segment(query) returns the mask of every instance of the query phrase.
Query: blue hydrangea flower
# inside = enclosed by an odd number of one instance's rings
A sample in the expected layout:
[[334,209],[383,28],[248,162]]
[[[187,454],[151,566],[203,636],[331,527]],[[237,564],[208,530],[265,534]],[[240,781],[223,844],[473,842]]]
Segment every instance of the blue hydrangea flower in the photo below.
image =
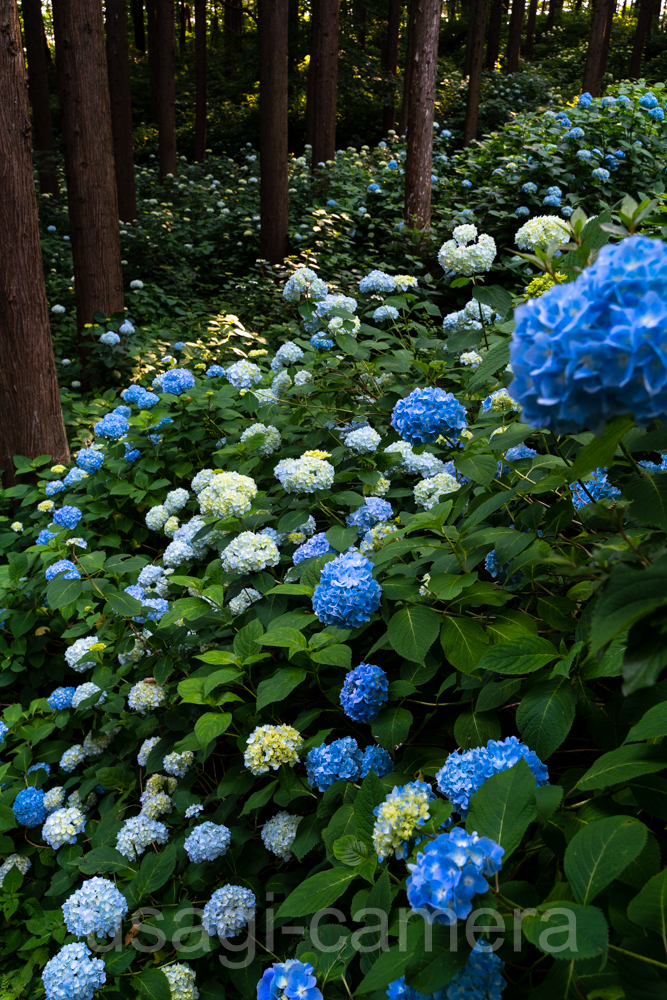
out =
[[60,480],[56,480],[48,482],[45,487],[45,494],[47,498],[54,496],[61,492],[65,491],[65,484]]
[[104,437],[113,440],[121,438],[128,432],[130,428],[129,421],[121,415],[113,412],[107,414],[98,422],[94,426],[94,432],[96,436]]
[[322,994],[317,985],[312,966],[297,959],[289,959],[282,963],[276,962],[264,971],[262,978],[257,985],[257,1000],[275,1000],[286,997],[290,1000],[322,1000]]
[[369,184],[367,188],[367,191],[371,193],[376,193],[380,191],[381,190],[380,185],[376,184],[378,183],[372,182],[374,183]]
[[72,703],[72,699],[75,691],[75,687],[60,687],[55,689],[47,699],[50,708],[55,711],[70,708]]
[[346,715],[354,721],[359,722],[368,722],[375,718],[383,705],[388,699],[388,682],[386,673],[377,665],[362,663],[347,673],[340,696],[340,703]]
[[183,350],[185,346],[185,342],[178,341],[180,342],[174,342],[174,350],[179,351]]
[[168,393],[177,396],[181,395],[188,390],[194,387],[195,383],[195,378],[188,370],[184,369],[174,368],[165,373],[161,380],[161,392]]
[[40,769],[44,769],[46,771],[47,777],[50,773],[51,769],[49,763],[39,762],[29,766],[26,775],[36,771]]
[[373,313],[373,319],[377,322],[382,322],[388,320],[394,320],[398,319],[399,314],[397,309],[395,307],[387,305],[378,306]]
[[88,474],[82,469],[75,466],[68,473],[63,480],[63,484],[65,487],[69,487],[88,478]]
[[661,455],[661,460],[660,464],[657,464],[648,460],[643,460],[639,462],[639,465],[652,473],[667,471],[667,455]]
[[74,563],[67,559],[62,559],[52,564],[47,568],[45,573],[47,581],[51,581],[56,576],[60,573],[64,574],[62,579],[80,579],[81,577]]
[[583,161],[587,161],[591,159],[593,154],[590,150],[586,149],[582,149],[577,151],[576,155],[578,159]]
[[[9,726],[8,728],[7,724],[0,720],[0,743],[1,745],[4,741],[5,736],[8,731]],[[6,609],[1,609],[4,610]]]
[[[386,994],[389,1000],[434,1000],[435,995],[427,995],[420,992],[413,987],[405,983],[405,976],[393,981],[386,990]],[[438,1000],[442,1000],[443,991],[438,991]]]
[[616,500],[621,494],[621,490],[613,486],[607,479],[607,470],[603,468],[596,468],[591,477],[583,482],[583,487],[578,481],[569,485],[572,492],[572,502],[576,510],[590,503],[605,500]]
[[465,919],[473,909],[472,899],[475,895],[485,893],[489,887],[485,876],[489,876],[500,870],[505,849],[490,839],[457,828],[441,834],[427,844],[423,852],[418,852],[416,863],[407,865],[411,872],[406,885],[408,900],[414,912],[420,913],[427,923],[454,924],[459,919]]
[[231,842],[231,835],[229,830],[226,826],[206,821],[195,827],[185,841],[184,847],[191,862],[197,864],[207,861],[213,861],[225,855]]
[[530,209],[525,206],[518,206],[515,210],[515,214],[520,217],[526,217],[530,215]]
[[371,616],[379,608],[382,591],[380,585],[372,578],[372,564],[360,552],[350,551],[338,557],[324,566],[312,599],[313,610],[321,622],[327,625],[335,625],[340,628],[353,629],[370,620]]
[[377,497],[369,497],[364,504],[360,506],[346,518],[347,525],[351,527],[357,527],[360,535],[364,534],[378,523],[386,521],[393,516],[393,511],[390,503]]
[[330,350],[334,345],[334,341],[326,336],[322,330],[318,333],[315,333],[310,339],[310,343],[312,347],[318,350]]
[[578,107],[583,108],[588,108],[592,103],[593,99],[592,95],[588,92],[583,92],[580,96],[578,100]]
[[[505,455],[507,462],[516,462],[525,459],[534,457],[538,454],[534,449],[522,444],[508,449]],[[496,476],[506,475],[512,471],[511,467],[501,460],[499,460]]]
[[649,116],[654,120],[659,121],[663,121],[665,116],[663,109],[659,107],[656,107],[649,110]]
[[648,92],[640,97],[638,102],[640,107],[649,110],[654,108],[658,106],[658,100],[652,92]]
[[363,779],[372,769],[379,778],[391,773],[394,769],[394,765],[391,756],[386,750],[375,744],[372,744],[364,750],[359,777]]
[[54,512],[53,520],[58,526],[72,530],[77,526],[82,516],[82,512],[78,507],[70,505],[66,505]]
[[610,178],[610,171],[603,167],[599,167],[592,170],[591,175],[593,179],[603,181],[608,181]]
[[335,741],[328,746],[324,745],[310,750],[306,758],[307,777],[311,786],[322,792],[337,781],[354,781],[359,777],[362,761],[362,754],[355,740],[350,737],[345,737]]
[[536,194],[538,189],[536,184],[530,181],[522,184],[522,190],[527,194],[532,195]]
[[[565,219],[570,218],[574,211],[573,206],[566,205],[561,207],[561,214]],[[560,251],[557,252],[560,253]]]
[[472,187],[472,183],[469,179],[465,179],[461,181],[461,186],[464,188],[469,189]]
[[57,533],[51,532],[47,529],[42,529],[38,534],[35,543],[37,545],[48,545],[52,539],[57,538]]
[[34,828],[44,823],[47,814],[44,805],[44,790],[35,787],[29,786],[18,793],[12,807],[17,823],[28,828]]
[[221,377],[225,375],[225,370],[222,365],[215,364],[206,369],[206,376],[211,377]]
[[73,934],[80,937],[86,937],[91,934],[114,937],[128,911],[128,905],[125,898],[110,880],[96,876],[84,882],[81,888],[68,897],[62,907],[63,917],[68,930]]
[[325,533],[321,532],[316,534],[298,547],[295,551],[293,557],[294,564],[297,565],[305,559],[318,557],[330,553],[334,552],[327,539]]
[[396,283],[394,278],[382,270],[374,269],[362,278],[359,283],[359,288],[362,293],[368,293],[389,294],[396,290]]
[[542,204],[552,207],[560,207],[561,203],[561,198],[556,195],[548,195],[544,197]]
[[510,769],[521,757],[525,760],[536,779],[537,785],[541,786],[550,782],[547,768],[535,753],[524,743],[520,742],[516,736],[511,736],[502,741],[490,740],[486,746],[474,748],[466,752],[455,751],[449,755],[444,765],[436,775],[438,789],[452,804],[454,810],[464,817],[467,815],[470,799],[474,793],[493,774]]
[[132,412],[130,407],[120,404],[115,407],[113,412],[117,413],[122,416],[129,418]]
[[133,449],[125,442],[125,450],[124,459],[126,462],[133,463],[140,455],[140,449]]
[[101,958],[90,959],[92,953],[86,945],[80,942],[65,945],[57,954],[46,963],[42,976],[42,980],[46,994],[47,1000],[92,1000],[95,991],[106,982],[105,964]]
[[510,393],[523,407],[523,418],[529,425],[554,430],[558,435],[588,429],[598,432],[612,416],[632,412],[639,425],[667,416],[667,304],[663,295],[667,276],[667,246],[661,241],[633,235],[617,245],[602,248],[595,263],[570,284],[556,285],[545,294],[518,307],[515,316],[517,323],[511,343],[511,360],[514,377]]
[[461,432],[467,425],[465,408],[457,401],[454,395],[439,388],[428,387],[423,389],[416,388],[405,398],[398,401],[393,410],[391,423],[403,439],[413,445],[432,443],[441,435],[452,441],[458,440]]
[[495,548],[485,557],[485,567],[491,576],[496,579],[501,586],[513,586],[520,582],[524,575],[522,571],[510,576],[512,563],[512,560],[504,564],[501,563]]
[[245,927],[248,922],[254,919],[256,910],[256,900],[254,894],[250,889],[234,885],[225,885],[214,892],[211,898],[205,905],[202,917],[202,925],[210,936],[216,935],[222,940],[236,935]]

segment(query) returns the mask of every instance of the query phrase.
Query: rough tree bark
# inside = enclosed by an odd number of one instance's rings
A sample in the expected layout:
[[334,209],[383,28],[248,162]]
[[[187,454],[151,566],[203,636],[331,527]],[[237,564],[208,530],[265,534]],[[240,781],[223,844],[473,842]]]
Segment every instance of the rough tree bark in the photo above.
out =
[[607,10],[607,18],[605,25],[600,65],[600,71],[599,80],[601,82],[606,70],[610,48],[611,38],[613,26],[613,21],[616,11],[616,6],[617,0],[612,0]]
[[281,263],[287,254],[289,217],[288,174],[288,0],[258,0],[258,17],[260,77],[260,208],[261,217],[260,250],[262,258],[272,263]]
[[47,46],[44,30],[41,6],[41,0],[23,0],[22,7],[25,41],[28,64],[30,102],[32,107],[33,135],[33,153],[39,179],[40,192],[58,199],[59,193],[48,79]]
[[415,8],[413,57],[409,97],[405,187],[405,215],[407,224],[422,229],[429,225],[431,214],[431,182],[433,131],[441,0],[413,0]]
[[603,64],[607,27],[611,11],[615,10],[615,0],[594,0],[588,47],[583,77],[582,90],[597,96],[599,86],[607,66]]
[[482,69],[488,5],[487,0],[472,0],[470,16],[474,21],[475,29],[471,42],[470,72],[468,86],[466,112],[464,127],[464,146],[468,145],[476,138],[478,124],[481,89]]
[[206,153],[207,111],[207,7],[206,0],[194,0],[195,22],[195,56],[196,96],[195,137],[195,160],[203,163]]
[[500,46],[503,18],[503,0],[491,0],[491,6],[489,20],[489,27],[486,51],[486,55],[485,68],[489,71],[493,71],[496,67],[500,52]]
[[127,223],[137,218],[137,212],[134,171],[129,56],[127,24],[127,12],[125,0],[106,0],[106,48],[114,156],[119,218]]
[[157,7],[157,97],[156,104],[158,135],[158,157],[161,180],[168,174],[176,176],[178,171],[175,113],[175,10],[173,0],[151,0]]
[[408,114],[413,63],[415,30],[414,24],[417,8],[417,0],[411,0],[409,9],[407,30],[406,49],[406,54],[400,115],[399,118],[399,126],[398,130],[400,135],[404,135],[408,127]]
[[92,323],[95,312],[111,314],[121,311],[124,305],[118,214],[110,104],[104,44],[104,32],[101,4],[96,0],[53,0],[52,4],[68,199],[78,325],[81,330],[86,323]]
[[[299,0],[289,0],[288,21],[288,74],[291,79],[296,72],[299,60]],[[290,94],[294,87],[290,85]]]
[[187,18],[186,11],[186,6],[183,0],[179,0],[179,50],[182,57],[185,53],[186,47],[186,22]]
[[367,12],[364,0],[356,0],[356,4],[354,14],[356,29],[357,44],[360,50],[365,52],[366,48],[367,32]]
[[233,75],[235,56],[242,48],[243,14],[241,0],[225,0],[224,11],[224,35],[226,71],[228,76]]
[[545,27],[547,32],[553,30],[556,22],[556,17],[560,12],[562,5],[562,0],[550,0],[547,13],[547,19]]
[[[395,78],[397,77],[401,6],[401,0],[389,0],[385,49],[383,55],[384,69]],[[393,92],[390,100],[383,106],[383,121],[382,126],[384,135],[394,128],[395,120],[395,96]]]
[[530,0],[528,12],[526,34],[525,57],[527,61],[532,61],[534,53],[534,47],[537,11],[537,0]]
[[18,12],[15,0],[0,0],[0,160],[3,164],[2,197],[0,201],[0,258],[4,262],[0,274],[0,399],[3,416],[0,433],[0,467],[3,471],[3,485],[8,488],[15,482],[13,456],[17,454],[32,458],[48,453],[54,461],[68,462],[69,454],[61,410],[42,265],[33,169],[27,84]]
[[148,60],[151,122],[156,126],[158,125],[159,81],[159,41],[158,18],[158,0],[146,0],[146,19],[148,42]]
[[313,0],[312,9],[313,20],[311,58],[313,75],[312,92],[313,115],[312,122],[312,167],[315,171],[319,163],[334,159],[335,152],[337,90],[338,39],[339,29],[340,0]]
[[525,8],[525,0],[512,0],[512,6],[509,25],[507,52],[507,72],[510,74],[516,73],[519,68],[521,41]]
[[136,49],[145,54],[146,50],[146,45],[144,23],[144,17],[143,0],[131,0],[131,9],[133,26],[134,44]]
[[628,75],[630,79],[638,79],[640,75],[641,71],[642,58],[650,30],[654,6],[654,0],[640,0],[637,22],[633,43],[633,47],[629,65]]

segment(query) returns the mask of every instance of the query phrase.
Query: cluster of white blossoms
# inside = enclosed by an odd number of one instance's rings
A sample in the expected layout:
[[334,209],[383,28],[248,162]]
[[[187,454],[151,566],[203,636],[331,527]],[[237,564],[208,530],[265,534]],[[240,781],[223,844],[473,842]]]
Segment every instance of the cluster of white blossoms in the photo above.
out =
[[298,826],[303,817],[298,815],[292,815],[285,811],[281,811],[265,823],[261,833],[262,840],[266,848],[284,861],[290,860],[292,856],[291,848],[295,839]]
[[255,364],[244,359],[242,359],[229,367],[225,372],[225,376],[231,384],[238,388],[249,388],[253,385],[261,381],[262,376],[261,369]]
[[167,774],[179,777],[185,776],[192,765],[194,761],[194,753],[191,751],[185,751],[182,753],[173,752],[164,756],[163,763],[163,767]]
[[459,360],[462,365],[471,367],[474,371],[482,363],[482,357],[478,352],[474,351],[462,352]]
[[397,526],[381,522],[366,532],[359,545],[360,551],[367,555],[375,551],[379,551],[386,537],[391,534],[397,532]]
[[274,541],[266,535],[245,531],[240,534],[222,551],[221,558],[224,571],[228,573],[240,573],[244,574],[259,571],[267,567],[272,567],[278,565],[280,558],[280,553]]
[[402,470],[409,475],[418,475],[424,477],[431,476],[445,471],[445,466],[442,461],[430,452],[424,452],[418,455],[413,452],[412,445],[404,441],[397,441],[383,450],[387,454],[397,454],[401,456],[402,462]]
[[445,333],[482,331],[483,327],[490,324],[494,318],[494,312],[492,308],[473,299],[465,305],[463,309],[445,316],[442,324]]
[[61,769],[69,773],[73,772],[79,764],[83,763],[85,756],[84,750],[82,745],[78,744],[67,749],[62,755],[60,759],[59,765]]
[[207,861],[213,861],[225,855],[231,843],[231,835],[229,829],[223,825],[205,821],[194,828],[185,841],[184,846],[190,860],[197,864]]
[[196,980],[195,972],[185,963],[176,963],[161,969],[168,981],[171,996],[171,1000],[198,1000],[199,996],[199,992],[195,984]]
[[461,485],[453,476],[446,472],[441,472],[429,478],[424,479],[417,484],[414,489],[414,498],[416,503],[428,510],[434,506],[439,502],[441,496],[451,493],[459,489]]
[[141,814],[151,820],[155,820],[163,814],[169,814],[172,810],[171,794],[176,790],[177,782],[174,777],[166,777],[160,774],[153,774],[147,780],[145,789],[140,798],[142,805]]
[[0,889],[6,875],[14,866],[18,868],[22,875],[25,875],[31,866],[32,862],[28,858],[12,852],[0,866]]
[[137,756],[137,761],[140,766],[145,767],[148,761],[148,758],[151,752],[160,741],[160,737],[153,737],[148,739],[144,740]]
[[544,250],[553,242],[565,243],[569,242],[570,235],[567,225],[557,216],[545,215],[535,217],[526,222],[516,233],[515,242],[519,249],[526,250],[533,250],[537,248]]
[[[257,487],[253,479],[235,472],[212,472],[208,481],[198,493],[198,499],[202,515],[212,515],[221,519],[228,519],[234,517],[241,517],[249,511],[253,500],[257,493]],[[192,486],[195,488],[195,479]]]
[[125,857],[131,860],[135,860],[144,853],[146,849],[151,843],[166,844],[169,838],[167,827],[162,823],[152,820],[145,815],[140,814],[126,820],[116,839],[116,849]]
[[147,715],[150,710],[158,708],[165,698],[165,692],[163,688],[152,680],[145,680],[136,683],[131,689],[128,696],[128,707],[142,715]]
[[254,920],[256,909],[256,900],[253,892],[248,888],[232,885],[225,885],[214,892],[211,898],[205,905],[202,916],[202,925],[210,936],[216,935],[222,940],[238,934],[248,922]]
[[279,348],[271,362],[271,370],[274,372],[279,372],[285,367],[293,365],[299,361],[304,357],[304,353],[302,349],[292,341],[288,341]]
[[327,461],[328,453],[317,451],[308,451],[297,459],[290,458],[281,460],[274,469],[274,473],[287,493],[311,493],[319,489],[327,489],[333,484],[335,472],[333,466]]
[[57,810],[62,808],[65,802],[65,789],[61,786],[55,786],[45,793],[43,803],[45,809],[48,815]]
[[381,435],[370,426],[366,426],[353,430],[342,438],[344,443],[354,454],[369,454],[375,452],[381,440]]
[[59,808],[48,816],[41,830],[42,837],[47,844],[55,850],[66,844],[74,844],[78,834],[84,831],[87,822],[83,813],[78,807]]
[[268,772],[270,768],[276,770],[283,764],[288,764],[293,767],[298,761],[298,755],[303,743],[303,738],[297,730],[285,723],[277,726],[265,725],[257,727],[247,739],[247,746],[244,756],[244,763],[253,775],[257,775]]
[[453,238],[442,245],[438,253],[438,260],[446,273],[453,273],[469,276],[489,270],[496,255],[496,244],[494,239],[487,234],[480,234],[476,244],[471,242],[477,238],[478,232],[476,227],[472,223],[456,227],[453,232]]
[[117,733],[120,732],[120,727],[114,727],[111,731],[94,734],[89,733],[84,737],[83,750],[85,757],[93,757],[100,756],[108,747]]
[[169,492],[164,502],[164,507],[169,515],[174,515],[184,508],[189,499],[189,492],[183,488],[179,488]]
[[77,639],[65,652],[65,658],[70,668],[79,673],[82,673],[96,665],[95,661],[91,660],[81,660],[82,657],[92,649],[103,650],[106,644],[100,642],[94,635],[89,637]]
[[259,455],[267,456],[278,450],[281,445],[281,435],[277,428],[272,425],[265,425],[262,423],[255,423],[246,428],[242,434],[240,439],[241,443],[245,443],[250,439],[257,435],[262,435],[262,441],[256,449]]
[[76,708],[85,701],[95,695],[101,692],[101,695],[94,704],[102,704],[106,699],[106,692],[102,692],[100,688],[95,684],[91,682],[87,682],[77,687],[72,698],[72,708]]
[[263,595],[258,591],[253,588],[244,588],[238,595],[230,600],[227,606],[230,612],[236,616],[241,614],[247,610],[252,604],[261,599]]

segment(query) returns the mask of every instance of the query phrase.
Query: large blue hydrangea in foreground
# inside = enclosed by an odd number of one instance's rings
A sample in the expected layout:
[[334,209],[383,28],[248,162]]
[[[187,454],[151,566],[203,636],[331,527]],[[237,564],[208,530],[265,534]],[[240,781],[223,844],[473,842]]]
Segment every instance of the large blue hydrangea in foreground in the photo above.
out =
[[447,833],[442,833],[426,845],[424,852],[418,852],[416,864],[408,864],[411,874],[406,883],[408,901],[413,910],[421,914],[426,922],[430,924],[434,922],[449,925],[467,917],[473,909],[472,899],[475,895],[485,893],[489,888],[486,878],[501,870],[504,848],[488,837],[480,837],[474,832],[469,834],[459,827]]
[[614,246],[603,247],[595,263],[573,283],[556,285],[539,298],[531,299],[515,311],[517,324],[511,344],[511,361],[514,378],[510,388],[512,397],[523,406],[522,418],[532,426],[550,429],[560,434],[588,429],[599,432],[608,418],[632,412],[639,425],[667,415],[667,301],[663,295],[667,278],[667,247],[664,242],[633,235]]
[[90,957],[92,953],[85,944],[79,942],[65,945],[45,966],[42,978],[47,1000],[92,1000],[95,990],[102,986],[106,981],[105,965],[102,959]]
[[524,743],[520,742],[516,736],[511,736],[502,741],[490,740],[486,746],[474,748],[464,753],[456,751],[449,755],[444,765],[436,775],[436,780],[440,791],[452,804],[455,811],[465,817],[468,811],[470,799],[474,793],[492,775],[510,768],[523,757],[536,779],[538,787],[549,782],[549,776],[547,768],[535,753]]
[[368,722],[375,718],[388,698],[388,682],[386,673],[377,665],[362,663],[357,667],[347,673],[340,697],[340,703],[346,715],[354,721],[359,722]]
[[378,610],[382,591],[380,585],[372,578],[372,564],[359,551],[349,551],[323,566],[319,583],[314,592],[312,600],[313,611],[324,624],[346,629],[353,629],[370,620],[373,613]]
[[65,923],[70,933],[83,937],[92,934],[104,935],[113,937],[128,912],[128,902],[111,881],[97,876],[84,882],[82,886],[67,899],[62,907]]
[[453,442],[458,440],[461,432],[466,426],[466,410],[456,399],[454,395],[438,388],[429,387],[422,389],[416,388],[406,397],[397,402],[393,411],[391,423],[403,439],[413,445],[432,443],[441,435]]
[[46,818],[46,810],[44,806],[44,790],[30,786],[21,790],[14,801],[13,810],[17,823],[28,828],[33,828],[42,824]]
[[283,963],[275,963],[264,971],[263,975],[257,986],[257,1000],[273,1000],[279,998],[286,997],[290,1000],[322,1000],[322,994],[317,986],[317,982],[313,972],[313,966],[295,959],[288,959]]
[[406,983],[404,976],[391,983],[386,992],[388,1000],[501,1000],[503,989],[507,983],[501,974],[504,963],[484,942],[478,939],[463,969],[455,975],[448,985],[429,996],[421,993]]

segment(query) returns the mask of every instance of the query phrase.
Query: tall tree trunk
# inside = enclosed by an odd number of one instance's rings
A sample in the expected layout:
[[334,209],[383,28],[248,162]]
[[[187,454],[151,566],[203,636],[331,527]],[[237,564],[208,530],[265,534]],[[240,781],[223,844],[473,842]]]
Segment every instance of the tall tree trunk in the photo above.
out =
[[[386,38],[384,54],[384,69],[395,78],[397,77],[399,37],[401,12],[401,0],[389,0]],[[394,128],[395,120],[395,95],[392,91],[391,99],[383,106],[383,121],[382,126],[384,135]]]
[[476,138],[478,124],[481,89],[482,69],[488,5],[487,0],[472,0],[471,7],[471,17],[474,21],[475,29],[471,44],[470,70],[467,97],[466,114],[464,126],[464,146],[469,145]]
[[146,17],[148,41],[148,60],[150,101],[151,123],[158,126],[159,80],[159,40],[158,17],[158,0],[146,0]]
[[104,30],[101,4],[96,0],[53,0],[52,4],[68,199],[78,324],[81,330],[99,312],[109,315],[122,311],[124,304],[117,200],[110,104],[104,43]]
[[338,46],[340,0],[313,0],[313,46],[311,52],[311,61],[313,65],[313,107],[312,168],[317,169],[319,163],[334,159],[335,155]]
[[605,28],[602,49],[600,64],[600,74],[599,79],[601,83],[607,68],[610,47],[612,30],[613,26],[613,21],[616,11],[616,4],[617,0],[612,0],[607,9],[607,19],[605,23]]
[[282,262],[287,254],[289,217],[288,182],[288,0],[258,0],[258,15],[260,79],[260,210],[261,215],[260,250],[262,258],[274,264]]
[[529,4],[526,33],[525,57],[527,61],[532,61],[534,53],[534,48],[537,8],[537,0],[530,0]]
[[158,153],[160,176],[163,180],[169,174],[176,176],[178,171],[175,114],[175,12],[173,0],[156,0],[157,12],[158,69],[157,117],[158,137]]
[[546,31],[552,31],[556,22],[556,16],[560,11],[562,4],[562,0],[549,0],[549,3],[545,28]]
[[134,170],[129,57],[127,25],[127,12],[125,0],[106,0],[106,48],[115,169],[119,218],[127,222],[136,220],[137,214]]
[[240,52],[242,43],[243,13],[240,0],[225,0],[224,13],[225,55],[226,71],[228,76],[232,75],[234,69],[235,55]]
[[186,6],[183,0],[179,0],[179,51],[182,57],[185,53],[186,47]]
[[489,20],[489,28],[486,49],[486,55],[485,68],[489,71],[495,70],[499,57],[503,18],[503,0],[491,0],[491,6]]
[[358,48],[365,53],[366,47],[367,25],[367,12],[364,0],[356,0],[356,4],[354,12],[357,42]]
[[40,192],[58,199],[59,193],[48,79],[47,54],[48,50],[42,17],[41,0],[23,0],[22,7],[25,41],[28,61],[29,89],[30,100],[32,107],[33,133],[33,154],[38,172]]
[[630,79],[639,79],[641,72],[641,68],[642,58],[649,34],[651,21],[653,13],[653,0],[640,0],[639,10],[633,43],[633,47],[629,65],[628,75]]
[[405,214],[407,223],[421,229],[429,225],[431,214],[431,182],[434,109],[436,85],[441,0],[413,0],[416,8],[414,31],[413,63],[410,86],[405,183]]
[[507,52],[507,72],[510,74],[516,73],[519,68],[521,41],[525,8],[525,0],[512,0],[512,6],[510,19]]
[[582,90],[597,96],[599,86],[606,67],[603,63],[607,26],[611,11],[615,10],[615,0],[593,0],[593,6],[589,41],[583,77]]
[[195,46],[196,100],[195,137],[195,161],[203,162],[206,154],[207,108],[207,5],[206,0],[194,0],[195,20]]
[[309,35],[309,61],[307,73],[306,94],[305,125],[305,132],[304,143],[312,147],[313,136],[314,132],[314,89],[315,67],[313,56],[313,42],[314,38],[313,23],[311,18],[311,23]]
[[144,25],[144,19],[143,0],[131,0],[131,8],[133,27],[134,44],[136,49],[144,54],[146,51],[146,45]]
[[56,462],[69,462],[69,453],[61,409],[43,273],[33,172],[28,93],[18,12],[15,0],[0,0],[0,161],[3,165],[2,194],[0,201],[0,258],[3,262],[0,277],[0,402],[2,409],[0,440],[0,467],[3,471],[3,485],[8,488],[15,482],[13,456],[21,454],[31,459],[46,453]]
[[[288,15],[288,77],[293,78],[297,71],[297,67],[299,62],[299,0],[289,0]],[[291,93],[294,88],[290,85],[289,92]]]
[[406,56],[403,83],[403,88],[398,130],[400,135],[404,135],[408,127],[408,118],[412,72],[413,72],[415,28],[415,18],[419,0],[410,0],[408,19],[406,46]]

